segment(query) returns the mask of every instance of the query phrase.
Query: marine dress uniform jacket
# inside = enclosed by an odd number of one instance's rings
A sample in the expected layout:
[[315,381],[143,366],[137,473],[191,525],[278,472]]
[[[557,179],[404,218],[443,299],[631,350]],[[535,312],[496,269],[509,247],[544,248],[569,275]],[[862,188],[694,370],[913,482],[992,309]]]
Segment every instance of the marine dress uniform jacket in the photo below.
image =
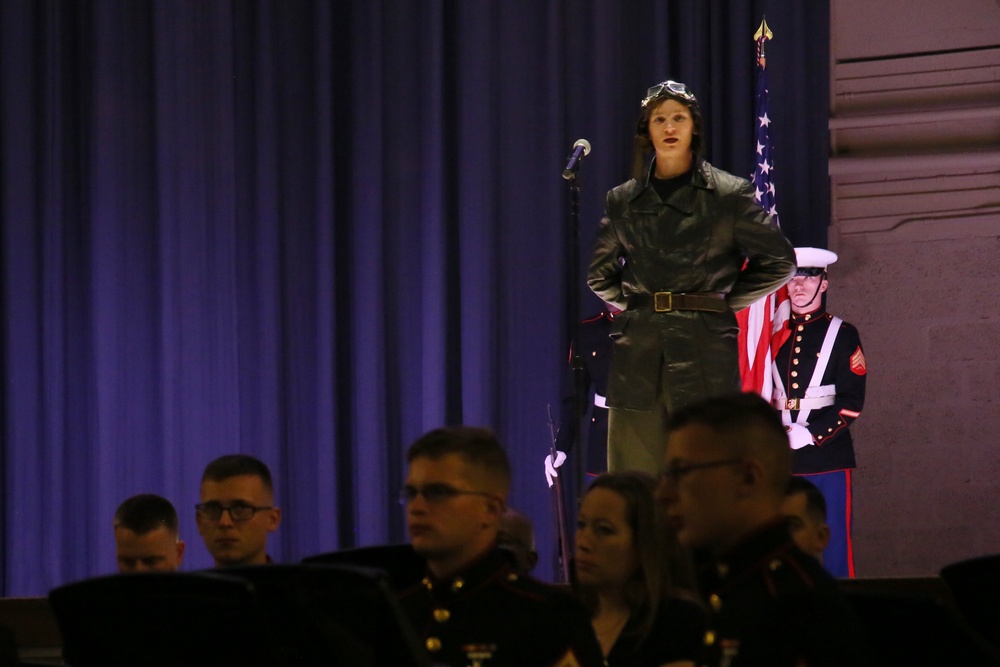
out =
[[[585,435],[578,440],[586,446],[585,470],[589,475],[596,475],[607,471],[608,412],[606,400],[612,343],[610,339],[611,328],[617,314],[605,310],[600,313],[582,320],[577,327],[578,346],[581,364],[581,391],[585,392],[584,416],[590,416]],[[576,435],[576,373],[571,363],[567,368],[560,422],[555,444],[557,450],[568,453],[574,451],[574,445],[578,442]],[[570,349],[570,359],[572,363],[574,350]]]
[[[691,182],[680,187],[664,203],[650,183],[651,168],[643,181],[632,179],[609,192],[588,274],[588,284],[599,297],[625,311],[616,315],[612,336],[615,340],[607,398],[608,407],[650,411],[657,399],[661,364],[665,364],[669,405],[684,405],[708,396],[740,390],[737,343],[738,328],[734,313],[783,285],[795,271],[795,257],[791,245],[767,214],[753,201],[750,183],[698,160],[693,170]],[[655,313],[652,304],[656,292],[721,296],[723,312],[676,310]]]
[[446,580],[436,581],[427,576],[423,581],[397,594],[399,602],[426,646],[433,664],[454,667],[474,665],[481,667],[602,667],[603,657],[586,611],[579,601],[569,593],[527,577],[517,575],[511,567],[509,557],[495,548],[485,558],[462,573]]
[[[816,444],[795,450],[793,454],[793,474],[809,474],[856,468],[855,452],[849,427],[860,415],[864,405],[867,373],[866,363],[858,331],[852,324],[841,322],[829,359],[818,388],[828,388],[820,392],[829,396],[827,405],[810,410],[805,422]],[[792,334],[779,350],[774,362],[775,374],[782,384],[776,388],[776,407],[782,410],[786,421],[800,422],[800,410],[788,410],[788,399],[804,399],[832,319],[830,314],[821,309],[810,314],[793,315],[789,322]]]
[[701,561],[698,571],[698,584],[709,610],[709,629],[705,641],[711,656],[708,665],[724,667],[850,667],[865,664],[861,634],[852,608],[840,592],[835,581],[814,558],[796,546],[783,520],[777,520],[757,530],[721,558]]

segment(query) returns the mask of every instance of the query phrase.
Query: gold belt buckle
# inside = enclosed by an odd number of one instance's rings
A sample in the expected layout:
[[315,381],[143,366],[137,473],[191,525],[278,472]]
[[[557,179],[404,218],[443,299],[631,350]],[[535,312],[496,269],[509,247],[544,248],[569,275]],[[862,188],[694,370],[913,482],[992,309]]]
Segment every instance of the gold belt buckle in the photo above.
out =
[[791,411],[795,411],[799,410],[800,399],[796,398],[790,398],[786,400],[786,405],[785,409]]
[[[654,295],[654,312],[670,312],[673,310],[672,301],[673,292],[656,292]],[[664,307],[661,306],[661,296],[666,296],[667,305]]]

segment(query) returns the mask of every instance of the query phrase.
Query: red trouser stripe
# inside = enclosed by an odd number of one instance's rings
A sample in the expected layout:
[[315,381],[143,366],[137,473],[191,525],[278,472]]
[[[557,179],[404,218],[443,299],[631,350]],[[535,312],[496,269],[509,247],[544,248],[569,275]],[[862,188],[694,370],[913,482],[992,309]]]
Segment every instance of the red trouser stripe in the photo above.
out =
[[849,469],[845,471],[846,510],[845,514],[846,520],[845,533],[846,531],[847,560],[849,577],[855,578],[855,570],[853,553],[852,524],[852,471]]

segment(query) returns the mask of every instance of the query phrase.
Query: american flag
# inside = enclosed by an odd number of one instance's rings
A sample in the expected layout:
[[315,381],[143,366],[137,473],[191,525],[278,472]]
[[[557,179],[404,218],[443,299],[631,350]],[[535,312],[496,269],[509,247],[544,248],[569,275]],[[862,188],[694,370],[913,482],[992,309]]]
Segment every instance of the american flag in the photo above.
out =
[[[774,355],[788,336],[787,322],[790,314],[790,306],[786,288],[782,287],[776,292],[756,302],[736,315],[740,329],[739,340],[739,363],[743,390],[757,392],[769,401],[772,393],[770,366]],[[778,215],[775,202],[775,191],[772,179],[774,167],[769,132],[771,121],[768,114],[768,91],[766,75],[765,43],[774,36],[763,20],[755,37],[757,53],[756,90],[756,131],[755,166],[751,181],[754,187],[754,199],[778,224]]]

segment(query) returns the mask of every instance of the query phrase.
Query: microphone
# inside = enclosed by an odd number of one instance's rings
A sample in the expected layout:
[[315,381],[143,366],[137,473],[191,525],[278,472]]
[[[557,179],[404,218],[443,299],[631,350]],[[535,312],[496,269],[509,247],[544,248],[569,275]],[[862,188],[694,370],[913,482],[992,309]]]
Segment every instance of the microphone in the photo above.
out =
[[568,157],[568,161],[562,173],[563,178],[570,181],[576,177],[576,173],[584,156],[588,155],[591,150],[591,144],[585,139],[579,139],[574,144],[572,154]]

